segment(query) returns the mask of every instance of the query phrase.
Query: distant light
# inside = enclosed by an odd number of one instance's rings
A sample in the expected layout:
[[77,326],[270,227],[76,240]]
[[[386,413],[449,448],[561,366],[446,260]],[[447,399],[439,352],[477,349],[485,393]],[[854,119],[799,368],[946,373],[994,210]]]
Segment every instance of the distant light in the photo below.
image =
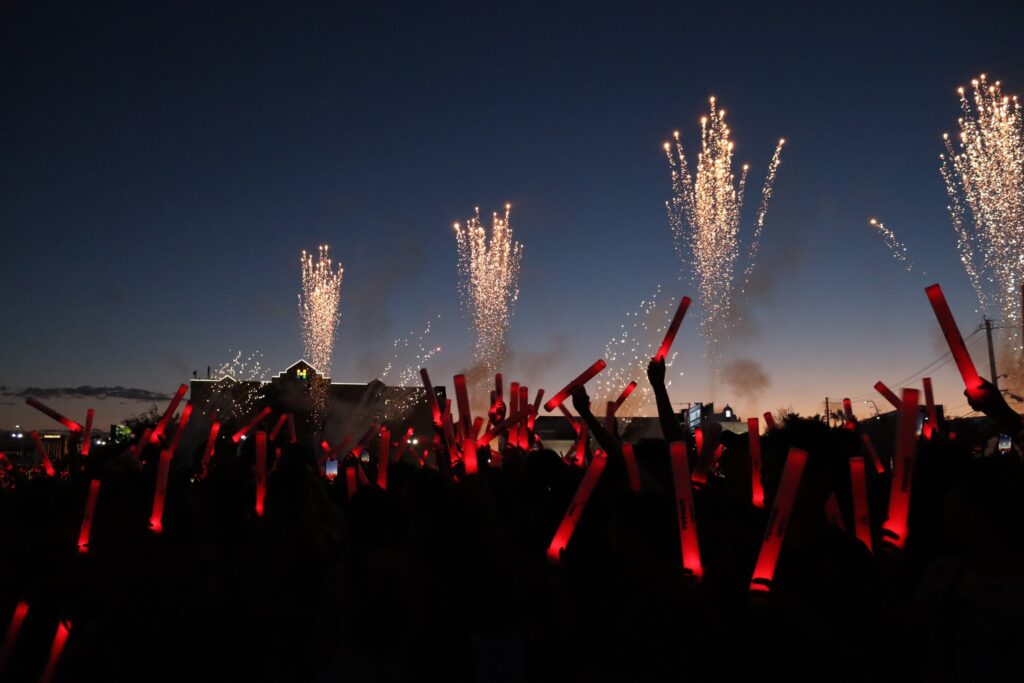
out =
[[243,441],[247,439],[247,435],[243,435],[240,437]]

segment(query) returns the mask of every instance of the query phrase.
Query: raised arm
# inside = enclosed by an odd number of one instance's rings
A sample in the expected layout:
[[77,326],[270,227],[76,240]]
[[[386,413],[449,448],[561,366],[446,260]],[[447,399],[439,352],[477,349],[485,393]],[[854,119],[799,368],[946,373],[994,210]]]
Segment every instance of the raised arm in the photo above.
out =
[[680,426],[670,401],[665,383],[666,366],[664,360],[652,359],[648,365],[647,374],[656,399],[659,418],[664,439],[668,442],[680,441],[684,440],[684,432]]
[[578,386],[571,394],[574,408],[586,423],[589,430],[610,459],[618,460],[622,459],[622,451],[620,442],[608,432],[601,423],[593,414],[590,408],[590,400],[584,386]]

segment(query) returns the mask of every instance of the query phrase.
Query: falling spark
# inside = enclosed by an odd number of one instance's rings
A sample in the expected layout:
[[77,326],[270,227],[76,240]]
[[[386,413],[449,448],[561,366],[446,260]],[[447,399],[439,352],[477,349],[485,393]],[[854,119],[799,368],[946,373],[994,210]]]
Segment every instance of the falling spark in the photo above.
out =
[[431,334],[434,320],[440,320],[442,315],[438,314],[433,320],[428,320],[425,326],[418,334],[410,331],[408,336],[396,339],[393,343],[394,353],[381,373],[381,380],[387,382],[392,371],[395,367],[404,365],[404,369],[397,373],[394,386],[401,387],[416,387],[416,392],[388,393],[379,421],[388,422],[404,418],[422,398],[420,391],[420,368],[428,367],[432,359],[442,351],[442,347],[431,344],[428,340]]
[[983,74],[972,82],[972,92],[958,88],[962,112],[956,146],[950,134],[943,135],[945,151],[940,157],[940,171],[945,183],[949,200],[948,207],[956,235],[961,260],[973,286],[982,312],[998,315],[1007,323],[1008,344],[1020,350],[1020,288],[1024,278],[1024,131],[1018,97],[1003,96],[999,80],[991,84]]
[[910,272],[914,271],[913,264],[909,259],[907,247],[897,239],[894,233],[881,222],[871,217],[869,224],[878,232],[886,246],[888,247],[894,258],[902,263],[907,271]]
[[510,221],[510,205],[506,204],[504,218],[492,213],[492,226],[489,239],[485,228],[480,221],[479,208],[466,225],[454,224],[459,256],[460,296],[464,310],[471,321],[475,333],[474,354],[482,377],[493,376],[507,355],[507,334],[519,292],[518,279],[523,247],[513,239]]
[[[731,131],[725,121],[725,110],[718,108],[714,96],[710,100],[710,116],[701,118],[701,149],[697,156],[695,176],[689,171],[679,133],[674,132],[675,145],[665,142],[664,149],[669,162],[674,196],[666,205],[678,255],[691,276],[703,312],[702,331],[707,343],[709,359],[715,367],[721,352],[720,347],[734,322],[731,317],[736,269],[740,253],[740,220],[749,169],[748,165],[742,166],[738,182],[733,170],[733,143],[730,138]],[[745,294],[754,268],[783,145],[784,138],[778,143],[770,163],[746,256],[746,264],[739,293]]]
[[[344,270],[340,266],[335,270],[329,257],[329,246],[320,245],[317,258],[303,250],[300,258],[302,291],[298,296],[303,343],[307,359],[324,379],[331,376],[331,362],[335,335],[340,318],[339,310],[340,292]],[[318,423],[326,408],[326,386],[315,387],[311,395],[314,418]]]
[[266,378],[266,369],[262,365],[262,353],[258,350],[245,356],[240,350],[235,353],[234,357],[218,365],[211,370],[210,378],[216,382],[227,379],[233,380],[237,383],[216,385],[220,390],[212,393],[204,410],[205,414],[211,414],[214,409],[224,418],[238,418],[250,415],[263,395],[262,383]]

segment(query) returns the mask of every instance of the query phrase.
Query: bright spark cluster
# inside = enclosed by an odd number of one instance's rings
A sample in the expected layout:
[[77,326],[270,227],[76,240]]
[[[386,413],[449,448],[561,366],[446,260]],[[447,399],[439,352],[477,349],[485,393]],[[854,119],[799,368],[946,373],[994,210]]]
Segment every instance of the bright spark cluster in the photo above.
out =
[[[331,364],[335,335],[340,319],[339,307],[343,274],[344,270],[339,265],[336,270],[331,263],[328,245],[320,245],[316,257],[303,250],[300,258],[302,291],[298,296],[303,343],[307,359],[324,378],[331,376]],[[326,389],[311,396],[315,416],[321,417],[326,406]]]
[[480,220],[479,208],[465,225],[454,224],[459,256],[459,291],[464,311],[469,318],[475,332],[474,353],[476,361],[486,375],[491,375],[498,370],[507,353],[507,335],[519,291],[518,282],[523,246],[514,240],[510,223],[510,205],[506,205],[504,217],[492,213],[490,236]]
[[[691,176],[678,131],[674,133],[675,144],[665,142],[664,147],[669,162],[674,196],[666,204],[678,254],[698,291],[698,299],[703,310],[702,331],[708,346],[708,356],[715,367],[720,354],[720,344],[727,336],[733,321],[730,316],[734,293],[734,281],[740,253],[740,219],[749,168],[743,164],[738,180],[733,170],[734,144],[730,138],[731,131],[725,121],[725,110],[718,108],[714,96],[710,100],[710,116],[701,118],[701,148],[698,153],[695,173]],[[785,140],[780,140],[774,152],[762,190],[761,199],[747,253],[741,294],[745,292],[754,266],[762,235],[767,209]]]
[[[262,387],[259,383],[266,379],[266,369],[262,364],[262,353],[258,350],[247,355],[238,350],[233,357],[211,369],[210,379],[216,381],[228,378],[235,380],[234,384],[217,385],[223,390],[212,392],[205,410],[208,415],[214,408],[222,418],[241,418],[252,414],[262,394]],[[241,386],[246,388],[240,391]]]
[[1021,300],[1020,288],[1024,278],[1024,136],[1021,111],[1017,98],[1003,95],[999,81],[990,84],[983,73],[978,79],[973,79],[971,93],[959,88],[962,116],[958,119],[959,131],[956,141],[948,134],[944,135],[945,153],[941,155],[940,171],[945,182],[949,201],[948,208],[957,237],[961,260],[976,292],[982,311],[1001,316],[1012,332],[1011,344],[1020,348]]
[[[393,369],[404,364],[404,369],[399,372],[394,387],[419,387],[420,379],[419,368],[429,367],[431,360],[442,351],[442,347],[433,345],[428,342],[434,321],[442,318],[439,313],[433,320],[428,320],[425,326],[418,334],[410,330],[408,336],[396,339],[393,343],[394,353],[381,373],[381,380],[385,382]],[[419,393],[395,393],[393,398],[385,399],[382,421],[387,422],[402,419],[423,399]],[[412,356],[410,363],[410,352]]]
[[892,230],[888,229],[883,223],[871,217],[869,223],[878,233],[896,260],[902,263],[905,269],[909,272],[914,271],[913,264],[909,258],[907,246],[898,240]]

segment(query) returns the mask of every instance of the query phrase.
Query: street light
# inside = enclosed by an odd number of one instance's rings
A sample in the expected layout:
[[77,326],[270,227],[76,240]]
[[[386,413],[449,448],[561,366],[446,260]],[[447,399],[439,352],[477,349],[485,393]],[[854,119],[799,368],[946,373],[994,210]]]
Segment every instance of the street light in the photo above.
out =
[[864,403],[870,403],[873,407],[875,411],[875,417],[879,417],[879,411],[877,407],[877,406],[873,400],[864,400]]

